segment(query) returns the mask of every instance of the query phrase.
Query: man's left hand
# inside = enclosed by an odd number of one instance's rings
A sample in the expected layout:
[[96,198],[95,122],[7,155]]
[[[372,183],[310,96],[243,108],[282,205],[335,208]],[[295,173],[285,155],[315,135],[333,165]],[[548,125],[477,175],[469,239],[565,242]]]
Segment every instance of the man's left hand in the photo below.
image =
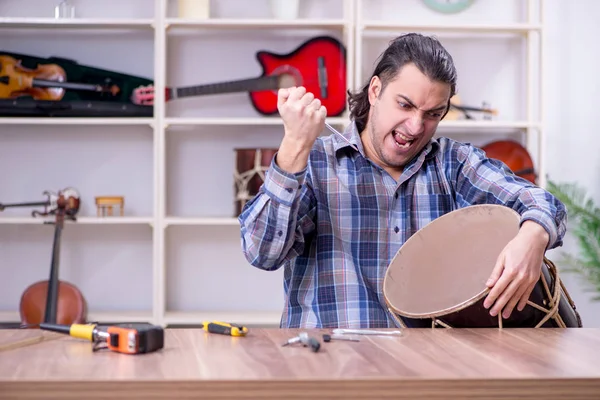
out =
[[491,289],[484,303],[485,309],[493,305],[490,311],[490,315],[495,316],[501,311],[504,319],[509,318],[516,305],[518,310],[522,311],[526,305],[531,293],[540,277],[541,269],[546,248],[548,244],[549,235],[541,225],[529,220],[523,223],[516,237],[509,242],[500,254],[487,284]]

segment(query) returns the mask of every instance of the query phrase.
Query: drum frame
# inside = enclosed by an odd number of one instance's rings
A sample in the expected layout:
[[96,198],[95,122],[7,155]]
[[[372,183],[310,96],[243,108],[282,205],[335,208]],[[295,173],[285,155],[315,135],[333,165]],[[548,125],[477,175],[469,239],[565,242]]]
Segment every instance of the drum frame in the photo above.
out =
[[[566,299],[573,310],[576,310],[575,304],[559,276],[558,270],[555,264],[545,256],[544,263],[547,267],[549,274],[554,280],[554,289],[551,294],[550,285],[544,273],[540,273],[540,278],[537,284],[541,284],[545,297],[543,301],[545,308],[529,300],[527,302],[528,305],[546,313],[546,316],[537,323],[535,328],[539,328],[550,319],[554,320],[559,328],[566,328],[566,325],[558,312],[561,299],[563,293]],[[423,319],[432,318],[432,328],[439,326],[446,328],[454,328],[440,319],[452,313],[463,310],[476,303],[484,297],[490,292],[491,288],[486,289],[466,302],[442,311],[428,314],[426,315],[422,314],[418,315],[403,313],[393,307],[389,302],[386,295],[384,295],[388,310],[395,321],[401,328],[407,328],[406,324],[397,315],[409,318]],[[498,315],[498,328],[502,329],[504,324],[501,311]]]
[[257,176],[264,182],[266,178],[266,174],[271,164],[263,165],[262,161],[263,151],[268,152],[275,152],[279,149],[273,148],[240,148],[238,149],[234,149],[236,152],[249,150],[254,151],[254,161],[252,169],[241,172],[237,170],[237,165],[233,174],[235,191],[234,198],[234,208],[239,204],[240,211],[242,210],[247,202],[254,198],[255,194],[251,194],[248,186],[253,178]]

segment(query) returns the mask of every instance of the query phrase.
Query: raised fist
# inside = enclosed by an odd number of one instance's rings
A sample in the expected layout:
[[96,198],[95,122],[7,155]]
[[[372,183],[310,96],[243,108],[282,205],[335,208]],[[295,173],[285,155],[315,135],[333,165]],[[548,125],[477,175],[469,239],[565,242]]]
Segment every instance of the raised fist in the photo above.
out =
[[280,89],[278,93],[278,109],[283,121],[285,132],[285,139],[290,140],[308,149],[312,147],[313,143],[323,130],[327,112],[326,108],[322,105],[320,100],[314,97],[312,93],[306,91],[306,88],[300,86]]

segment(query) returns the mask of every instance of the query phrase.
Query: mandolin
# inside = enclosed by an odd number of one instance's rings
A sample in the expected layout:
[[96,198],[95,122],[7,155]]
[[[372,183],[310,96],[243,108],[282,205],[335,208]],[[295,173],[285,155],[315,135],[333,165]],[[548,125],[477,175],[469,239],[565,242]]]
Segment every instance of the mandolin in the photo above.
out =
[[[249,92],[252,104],[257,111],[264,115],[271,115],[277,113],[277,89],[295,86],[303,86],[315,95],[326,108],[328,116],[337,116],[342,114],[345,109],[346,101],[346,59],[345,48],[337,39],[327,36],[320,36],[311,38],[286,55],[265,51],[256,52],[256,57],[263,70],[262,74],[258,77],[246,79],[185,87],[173,88],[165,88],[165,100],[169,101],[188,97],[240,92]],[[154,85],[139,87],[133,90],[131,101],[138,105],[152,105],[154,101]]]

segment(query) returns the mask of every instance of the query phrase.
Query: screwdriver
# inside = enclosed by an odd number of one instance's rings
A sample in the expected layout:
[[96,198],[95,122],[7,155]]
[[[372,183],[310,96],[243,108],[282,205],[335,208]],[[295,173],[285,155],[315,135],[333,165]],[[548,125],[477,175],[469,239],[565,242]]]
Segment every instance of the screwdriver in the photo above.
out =
[[360,340],[359,339],[348,337],[341,335],[331,334],[333,335],[327,334],[323,334],[323,338],[324,342],[329,342],[332,340],[341,340],[358,342]]
[[325,125],[332,133],[336,134],[352,147],[354,149],[357,151],[359,151],[357,147],[353,144],[344,136],[338,131],[329,124],[326,121]]
[[248,331],[247,327],[224,322],[216,321],[202,321],[202,329],[208,332],[238,337],[247,335]]

